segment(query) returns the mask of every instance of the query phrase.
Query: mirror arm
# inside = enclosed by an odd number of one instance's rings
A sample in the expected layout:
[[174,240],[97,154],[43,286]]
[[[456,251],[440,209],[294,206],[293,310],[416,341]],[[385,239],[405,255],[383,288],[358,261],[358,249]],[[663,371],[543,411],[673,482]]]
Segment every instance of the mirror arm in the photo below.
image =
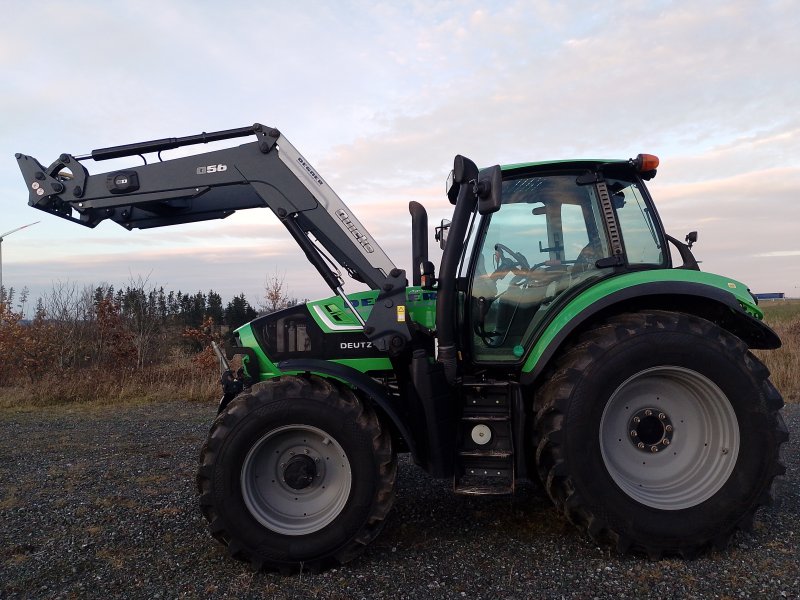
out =
[[665,236],[669,242],[673,244],[677,249],[681,257],[683,264],[678,268],[690,270],[700,270],[699,266],[690,248],[690,246],[667,234]]

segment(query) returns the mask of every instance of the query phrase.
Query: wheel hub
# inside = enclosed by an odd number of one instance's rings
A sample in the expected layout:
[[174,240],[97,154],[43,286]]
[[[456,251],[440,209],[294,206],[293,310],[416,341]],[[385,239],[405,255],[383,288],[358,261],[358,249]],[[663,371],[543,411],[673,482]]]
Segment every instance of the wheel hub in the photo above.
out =
[[325,431],[313,426],[302,424],[289,424],[268,431],[252,445],[242,465],[241,486],[242,497],[251,515],[266,528],[283,535],[306,535],[318,531],[333,522],[345,507],[351,492],[352,476],[351,466],[343,447]]
[[314,480],[317,476],[317,471],[315,461],[307,455],[296,455],[289,460],[286,464],[283,471],[283,478],[286,484],[291,488],[295,490],[301,490],[311,486]]
[[674,432],[674,427],[668,415],[665,411],[652,407],[648,407],[637,410],[628,422],[629,440],[638,450],[648,453],[657,453],[671,444]]
[[727,482],[736,465],[740,444],[739,424],[733,406],[725,394],[711,379],[696,371],[682,367],[663,365],[640,371],[622,382],[607,401],[600,423],[599,439],[603,461],[610,476],[623,492],[635,501],[651,508],[674,511],[696,506],[714,496]]

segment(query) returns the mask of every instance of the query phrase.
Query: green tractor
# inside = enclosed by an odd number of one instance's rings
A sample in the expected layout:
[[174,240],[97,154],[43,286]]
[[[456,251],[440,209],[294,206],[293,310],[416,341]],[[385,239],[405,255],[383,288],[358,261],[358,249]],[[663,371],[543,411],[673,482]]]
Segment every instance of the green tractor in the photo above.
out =
[[[335,295],[262,316],[238,329],[228,355],[241,354],[243,366],[234,374],[221,352],[223,397],[201,454],[197,480],[200,506],[212,533],[237,558],[274,570],[321,569],[351,561],[378,535],[393,504],[398,453],[409,453],[414,463],[434,477],[450,479],[459,495],[513,494],[518,482],[539,480],[559,511],[586,534],[623,552],[690,557],[711,547],[724,548],[737,529],[749,527],[759,506],[767,503],[773,478],[783,473],[778,448],[789,437],[779,412],[783,402],[764,365],[749,351],[781,346],[747,287],[736,280],[701,272],[691,250],[696,232],[682,242],[666,234],[644,182],[655,176],[658,158],[643,154],[629,160],[580,160],[518,164],[479,169],[468,158],[456,156],[447,193],[454,215],[435,229],[443,253],[438,271],[428,259],[427,216],[422,206],[412,201],[412,285],[320,175],[277,129],[256,126],[100,149],[83,156],[64,154],[47,168],[28,156],[17,154],[32,206],[91,228],[108,218],[131,230],[225,217],[240,209],[271,208]],[[90,176],[83,164],[245,136],[257,139],[239,146]],[[347,295],[337,264],[369,290]],[[671,246],[683,264],[672,265]]]

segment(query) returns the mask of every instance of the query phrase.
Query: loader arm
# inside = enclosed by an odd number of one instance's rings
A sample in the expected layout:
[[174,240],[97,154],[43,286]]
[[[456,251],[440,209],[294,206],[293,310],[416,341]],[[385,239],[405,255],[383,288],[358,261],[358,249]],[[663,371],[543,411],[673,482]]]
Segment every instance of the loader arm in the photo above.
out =
[[[367,323],[353,310],[371,340],[380,348],[397,353],[410,338],[405,322],[398,324],[396,305],[404,303],[405,277],[339,197],[300,153],[277,129],[257,124],[249,127],[124,145],[94,150],[89,154],[76,156],[64,154],[46,168],[33,157],[20,154],[15,155],[28,189],[30,206],[88,227],[109,219],[128,229],[160,227],[227,217],[238,210],[267,207],[273,211],[329,286],[349,304],[342,288],[343,281],[323,250],[353,278],[381,292],[381,297],[391,301],[392,311],[376,310]],[[161,161],[161,151],[187,146],[254,135],[255,141],[238,146]],[[100,161],[140,155],[145,164],[98,174],[90,174],[82,162],[89,160]],[[158,161],[148,164],[143,154],[158,152]]]

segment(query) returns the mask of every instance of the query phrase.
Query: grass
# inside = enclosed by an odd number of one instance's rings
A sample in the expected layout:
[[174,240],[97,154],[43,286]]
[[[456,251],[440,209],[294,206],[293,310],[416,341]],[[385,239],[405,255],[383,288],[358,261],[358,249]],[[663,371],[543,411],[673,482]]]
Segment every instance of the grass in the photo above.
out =
[[755,352],[771,371],[771,379],[783,396],[786,402],[796,403],[800,402],[800,300],[779,300],[763,302],[760,306],[765,312],[765,320],[778,334],[782,341],[782,347],[776,350],[762,351]]
[[121,369],[113,371],[97,369],[83,369],[49,374],[34,383],[22,383],[0,389],[0,409],[28,408],[72,404],[112,405],[145,403],[179,399],[195,401],[211,401],[220,397],[219,376],[215,369],[204,368],[184,357],[174,357],[167,362],[140,369]]
[[759,307],[765,312],[765,320],[772,325],[783,324],[790,324],[793,322],[800,322],[800,299],[792,299],[788,300],[772,300],[762,301]]

